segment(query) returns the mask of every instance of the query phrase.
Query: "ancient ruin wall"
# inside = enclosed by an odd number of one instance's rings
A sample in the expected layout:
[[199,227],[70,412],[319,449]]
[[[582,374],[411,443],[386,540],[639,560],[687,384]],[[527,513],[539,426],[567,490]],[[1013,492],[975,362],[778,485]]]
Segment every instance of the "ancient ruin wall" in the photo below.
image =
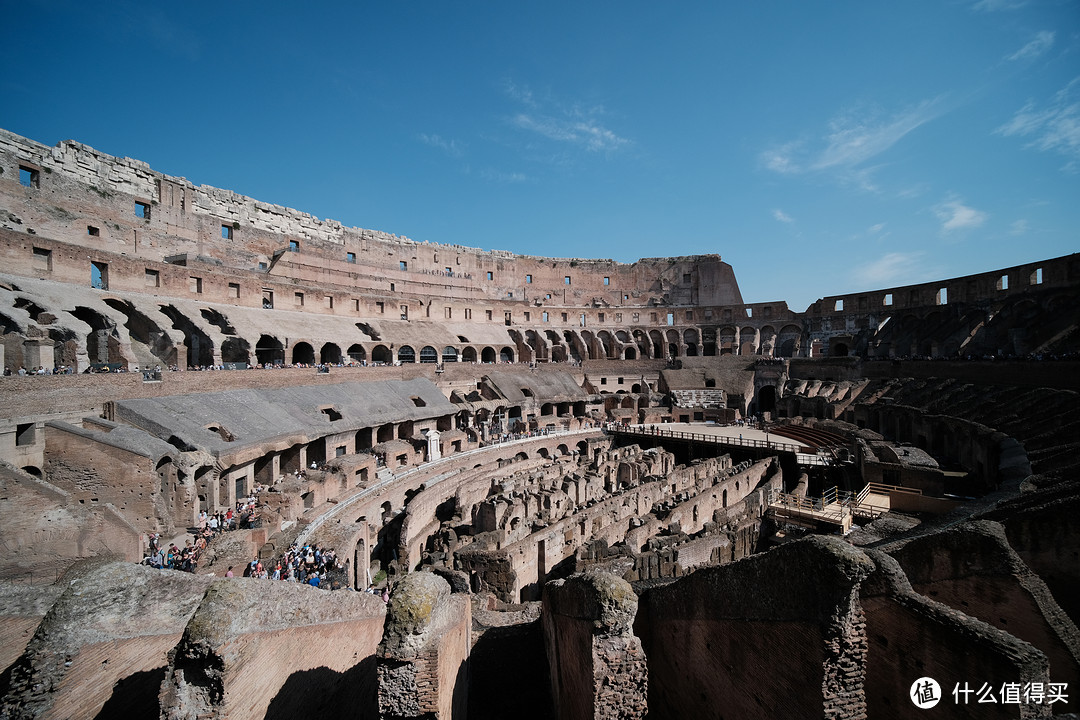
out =
[[[867,640],[865,694],[868,717],[886,719],[911,717],[911,702],[906,695],[917,678],[932,677],[940,684],[944,697],[935,709],[935,717],[972,718],[972,705],[957,704],[951,693],[962,682],[978,690],[986,683],[999,690],[1006,683],[1047,683],[1049,679],[1047,657],[1036,648],[999,629],[915,592],[897,562],[880,551],[872,550],[868,552],[876,568],[863,585],[861,599],[865,614]],[[978,704],[978,717],[1011,718],[1050,717],[1052,708],[1044,703],[1025,706],[998,704]]]
[[159,699],[162,720],[189,720],[215,718],[317,717],[351,707],[360,717],[374,714],[375,692],[374,654],[382,636],[385,608],[380,599],[367,593],[328,592],[301,585],[243,578],[217,581],[207,592],[185,628],[182,639],[171,652]]
[[713,717],[719,714],[746,719],[788,717],[866,718],[862,692],[866,644],[862,611],[858,601],[858,584],[874,567],[867,557],[841,540],[822,536],[800,541],[720,567],[705,568],[664,587],[644,591],[635,627],[648,658],[650,718]]
[[596,572],[576,575],[549,583],[544,588],[543,630],[550,671],[552,690],[559,718],[566,720],[628,720],[645,717],[648,710],[648,671],[640,639],[632,632],[639,601],[627,582],[609,573]]
[[[1080,632],[1058,605],[1043,581],[1027,567],[1009,545],[1002,525],[987,521],[974,521],[935,535],[916,539],[888,551],[901,565],[914,591],[981,620],[1033,645],[1048,656],[1051,682],[1063,682],[1080,687]],[[1075,702],[1056,704],[1057,712],[1072,711]]]

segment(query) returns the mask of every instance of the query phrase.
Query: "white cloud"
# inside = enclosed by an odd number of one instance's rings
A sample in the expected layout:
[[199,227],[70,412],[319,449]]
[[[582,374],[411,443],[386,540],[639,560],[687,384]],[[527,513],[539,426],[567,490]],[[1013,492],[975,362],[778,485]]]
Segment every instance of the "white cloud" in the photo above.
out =
[[876,260],[857,266],[853,272],[856,284],[861,287],[886,287],[892,285],[916,282],[927,278],[931,271],[921,266],[922,252],[904,253],[894,253],[887,254]]
[[785,223],[793,223],[794,219],[779,209],[774,209],[772,212],[774,218],[779,221]]
[[868,232],[871,234],[876,234],[880,232],[885,227],[885,223],[878,223],[868,228]]
[[1017,112],[1010,121],[997,128],[994,132],[1004,136],[1032,137],[1028,146],[1043,151],[1053,151],[1065,156],[1067,160],[1064,170],[1075,173],[1080,167],[1080,104],[1075,91],[1080,79],[1076,78],[1055,94],[1045,107],[1039,109],[1034,102],[1029,102]]
[[874,113],[867,114],[852,112],[834,119],[830,124],[830,132],[826,138],[828,143],[813,165],[816,170],[839,166],[855,166],[887,150],[906,135],[935,117],[934,101],[925,101],[915,108],[884,120],[875,119]]
[[1028,227],[1027,220],[1021,219],[1013,222],[1010,226],[1010,233],[1013,235],[1021,235],[1026,234]]
[[505,87],[507,95],[516,102],[525,106],[526,110],[515,114],[509,120],[512,125],[554,141],[583,147],[589,151],[613,151],[631,143],[628,139],[620,136],[599,120],[606,113],[602,105],[584,106],[580,104],[567,105],[548,99],[541,101],[526,87],[507,81]]
[[981,226],[988,217],[986,213],[965,205],[957,200],[951,200],[940,204],[934,207],[934,213],[942,223],[942,231],[948,233],[958,230],[962,230]]
[[461,157],[464,152],[459,143],[455,140],[447,140],[436,134],[421,134],[418,136],[422,143],[442,150],[453,157]]
[[480,171],[480,175],[483,179],[494,182],[505,184],[512,184],[524,182],[528,179],[525,174],[516,172],[508,173],[499,171],[489,168],[485,168]]
[[1006,57],[1006,59],[1012,61],[1032,59],[1037,57],[1048,51],[1054,43],[1055,33],[1050,31],[1042,31],[1037,34],[1035,38],[1016,52]]
[[576,118],[556,117],[548,115],[533,115],[525,113],[520,113],[512,119],[513,124],[520,128],[537,133],[552,140],[582,145],[591,151],[612,150],[626,144],[628,140],[619,136],[590,118]]
[[830,121],[826,131],[817,143],[789,142],[766,150],[758,156],[763,166],[769,170],[782,174],[797,174],[815,171],[828,171],[837,173],[842,180],[851,182],[866,190],[877,191],[870,177],[876,167],[865,167],[865,163],[888,150],[910,133],[941,114],[939,98],[925,101],[910,109],[884,116],[879,109],[860,107],[840,113]]

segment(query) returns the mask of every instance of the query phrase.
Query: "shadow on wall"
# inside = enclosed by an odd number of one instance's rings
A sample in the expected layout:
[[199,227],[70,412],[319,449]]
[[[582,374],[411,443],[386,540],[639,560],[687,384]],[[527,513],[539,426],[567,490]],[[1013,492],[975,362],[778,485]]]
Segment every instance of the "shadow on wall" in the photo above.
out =
[[344,720],[378,717],[377,695],[377,678],[374,654],[344,672],[337,672],[324,667],[292,673],[267,708],[264,720],[294,720],[298,718],[313,718],[329,717]]
[[112,694],[102,707],[95,720],[108,720],[121,717],[134,718],[146,718],[157,717],[160,713],[158,696],[168,668],[164,665],[158,668],[134,673],[117,681],[114,686]]
[[[539,620],[526,624],[490,628],[481,635],[472,649],[469,660],[470,671],[468,718],[516,718],[520,720],[554,720],[555,714],[550,695],[548,667]],[[514,672],[507,672],[506,660],[514,658]]]

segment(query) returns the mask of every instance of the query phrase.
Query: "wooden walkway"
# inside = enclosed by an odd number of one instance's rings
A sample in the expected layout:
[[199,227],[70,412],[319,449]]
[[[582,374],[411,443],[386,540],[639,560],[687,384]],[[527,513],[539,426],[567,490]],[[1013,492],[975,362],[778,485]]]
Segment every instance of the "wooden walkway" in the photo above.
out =
[[854,518],[872,519],[891,510],[891,494],[896,493],[922,494],[920,490],[876,483],[868,483],[858,494],[841,491],[834,487],[826,491],[822,497],[810,497],[772,490],[769,495],[767,513],[777,521],[821,531],[846,533],[850,531]]

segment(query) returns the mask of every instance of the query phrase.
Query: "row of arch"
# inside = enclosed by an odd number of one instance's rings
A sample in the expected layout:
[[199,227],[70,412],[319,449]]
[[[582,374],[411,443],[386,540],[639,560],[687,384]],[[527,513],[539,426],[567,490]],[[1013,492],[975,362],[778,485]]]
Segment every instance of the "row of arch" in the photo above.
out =
[[[369,349],[359,343],[351,345],[343,354],[340,344],[330,342],[324,343],[317,352],[311,343],[304,341],[293,343],[287,352],[280,340],[272,336],[262,335],[255,349],[255,356],[258,363],[266,365],[277,364],[325,364],[334,365],[348,362],[381,364],[408,363],[476,363],[515,362],[516,356],[514,348],[489,346],[477,348],[470,345],[460,349],[447,345],[441,349],[428,345],[417,348],[411,345],[377,344]],[[222,345],[222,362],[250,362],[250,353],[246,347],[238,348],[236,353],[228,352],[229,341]]]
[[777,331],[772,325],[760,328],[725,326],[718,328],[650,329],[639,328],[630,330],[543,330],[510,331],[523,360],[559,362],[604,359],[667,359],[679,357],[707,356],[728,354],[794,357],[802,348],[803,328],[789,323]]

